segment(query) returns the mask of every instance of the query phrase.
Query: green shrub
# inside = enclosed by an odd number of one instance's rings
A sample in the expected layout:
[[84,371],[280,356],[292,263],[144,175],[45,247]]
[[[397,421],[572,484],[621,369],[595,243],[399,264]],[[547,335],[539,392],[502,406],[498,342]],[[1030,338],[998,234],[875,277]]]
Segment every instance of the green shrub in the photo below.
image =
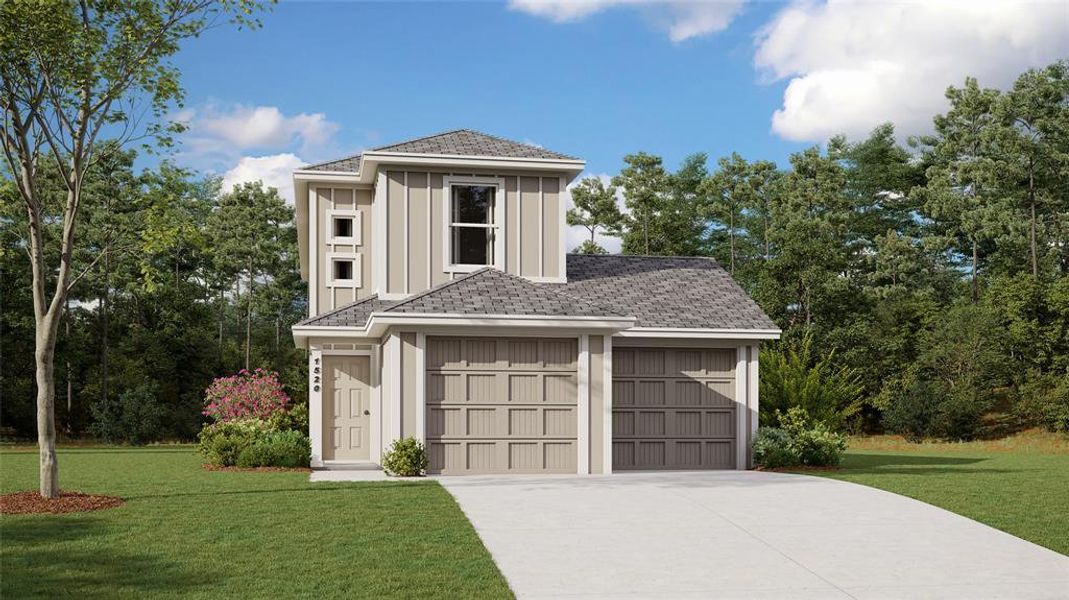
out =
[[990,409],[992,402],[990,394],[981,393],[971,386],[955,389],[942,381],[923,380],[911,374],[888,387],[883,418],[884,427],[890,432],[902,435],[911,441],[917,441],[929,437],[956,440],[966,440],[975,438],[981,430],[984,414]]
[[1053,432],[1069,433],[1069,374],[1040,374],[1032,373],[1019,391],[1015,412],[1027,423],[1040,425]]
[[308,407],[306,403],[292,405],[288,410],[277,410],[268,416],[267,421],[273,431],[286,431],[290,430],[302,432],[303,433],[308,431]]
[[807,333],[804,337],[793,342],[785,341],[762,351],[759,389],[761,402],[759,419],[761,426],[779,427],[778,414],[785,414],[793,407],[803,408],[814,420],[824,423],[834,429],[842,428],[847,420],[861,409],[863,387],[858,371],[845,367],[838,367],[833,364],[834,353],[819,357],[814,355],[812,334]]
[[164,409],[157,397],[157,389],[154,384],[143,384],[135,388],[125,391],[117,398],[110,398],[106,401],[98,401],[91,406],[93,421],[89,428],[91,434],[107,442],[116,443],[142,444],[160,439],[162,435],[164,423]]
[[309,466],[310,456],[310,442],[308,437],[301,432],[293,430],[269,432],[239,452],[236,465],[240,467],[287,467],[292,468]]
[[234,466],[243,450],[252,445],[267,435],[271,430],[267,422],[257,419],[240,419],[242,420],[223,421],[205,426],[201,431],[198,437],[198,451],[210,464],[218,466]]
[[382,456],[382,465],[387,474],[402,477],[412,477],[422,475],[426,469],[428,464],[427,457],[423,446],[416,438],[408,437],[392,442],[390,449]]
[[754,461],[759,465],[768,468],[778,468],[800,465],[800,458],[793,448],[791,436],[783,429],[771,427],[760,427],[753,442]]
[[785,414],[779,413],[777,420],[782,424],[781,428],[761,427],[753,443],[754,460],[758,465],[768,468],[788,467],[801,465],[810,466],[836,466],[840,464],[847,445],[846,436],[833,431],[825,424],[811,419],[804,409],[795,406]]

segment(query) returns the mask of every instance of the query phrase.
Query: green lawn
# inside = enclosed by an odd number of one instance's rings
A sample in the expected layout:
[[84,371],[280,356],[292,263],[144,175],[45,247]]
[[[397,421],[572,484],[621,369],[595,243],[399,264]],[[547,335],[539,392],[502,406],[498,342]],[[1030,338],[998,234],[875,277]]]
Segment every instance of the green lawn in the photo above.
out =
[[[83,448],[60,450],[61,485],[65,489],[123,496],[126,506],[101,512],[60,515],[0,515],[0,597],[247,597],[512,597],[508,585],[452,497],[435,482],[309,483],[307,473],[243,473],[205,472],[190,447],[155,447],[142,449]],[[36,488],[36,451],[0,450],[0,488],[3,492]]]
[[843,471],[809,473],[867,485],[911,497],[968,517],[1069,556],[1069,442],[1066,438],[1034,434],[1002,441],[961,444],[911,444],[890,438],[854,439],[845,459]]

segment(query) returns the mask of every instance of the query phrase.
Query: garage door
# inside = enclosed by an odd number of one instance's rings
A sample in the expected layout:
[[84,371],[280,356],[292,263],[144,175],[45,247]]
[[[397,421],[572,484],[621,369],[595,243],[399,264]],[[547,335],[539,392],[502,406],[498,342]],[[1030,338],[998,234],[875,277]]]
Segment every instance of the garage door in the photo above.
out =
[[734,349],[650,348],[618,347],[613,348],[613,470],[730,469],[735,467],[736,421],[734,371],[737,356]]
[[426,427],[429,472],[449,474],[504,473],[575,473],[577,468],[577,341],[573,339],[499,338],[444,338],[428,337],[426,351]]

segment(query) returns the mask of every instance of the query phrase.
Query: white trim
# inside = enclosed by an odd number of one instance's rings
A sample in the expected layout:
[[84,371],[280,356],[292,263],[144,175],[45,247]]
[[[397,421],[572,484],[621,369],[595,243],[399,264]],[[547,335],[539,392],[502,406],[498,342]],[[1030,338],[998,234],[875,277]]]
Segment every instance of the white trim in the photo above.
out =
[[567,250],[566,236],[567,231],[566,218],[566,185],[563,177],[558,177],[558,220],[557,225],[559,233],[558,238],[558,278],[566,282],[567,278],[566,256]]
[[522,315],[491,315],[473,318],[469,315],[412,313],[408,314],[394,314],[378,312],[370,315],[365,327],[345,326],[324,326],[308,325],[291,327],[294,338],[300,346],[302,338],[315,337],[377,338],[382,336],[390,326],[401,325],[414,327],[421,326],[434,326],[476,328],[526,328],[536,330],[554,329],[605,330],[615,333],[632,325],[635,320],[629,317],[589,317],[585,316],[553,317]]
[[427,200],[426,229],[427,240],[426,244],[427,278],[427,289],[433,287],[433,262],[432,258],[433,236],[433,227],[432,223],[433,207],[431,180],[432,174],[428,171],[426,174],[426,196]]
[[603,425],[602,429],[603,443],[602,455],[603,463],[602,469],[604,474],[611,474],[613,465],[612,448],[613,427],[612,422],[612,406],[613,396],[612,383],[613,379],[612,366],[612,336],[606,335],[604,339],[603,352],[603,412],[602,419]]
[[[544,222],[545,218],[545,206],[543,176],[538,176],[539,190],[539,213],[538,230],[539,234],[538,255],[538,261],[539,277],[545,277],[544,259],[545,251],[544,247],[545,243],[544,232],[545,226]],[[563,230],[561,233],[564,234]]]
[[577,474],[590,474],[590,362],[589,337],[586,333],[578,337],[578,405],[577,444],[578,448],[577,467]]
[[[326,234],[326,240],[328,244],[360,246],[362,243],[362,211],[355,209],[343,209],[331,208],[326,211],[326,220],[329,224]],[[348,237],[336,237],[334,234],[334,218],[352,218],[352,235]],[[333,200],[331,205],[336,206]],[[354,192],[354,204],[355,202],[355,189]],[[336,188],[332,188],[332,194]]]
[[517,231],[516,274],[523,276],[522,261],[523,227],[521,223],[523,215],[522,194],[522,176],[516,175],[517,189],[517,196],[516,200],[517,212],[516,218],[517,222]]
[[[354,252],[326,252],[327,279],[325,286],[329,288],[358,288],[362,287],[362,254]],[[347,260],[352,261],[352,279],[335,279],[333,263],[336,260]]]
[[[443,263],[444,271],[450,273],[462,273],[473,272],[489,265],[504,271],[504,245],[507,241],[506,236],[501,233],[507,226],[504,207],[508,197],[501,199],[501,192],[505,191],[504,178],[448,175],[443,177],[442,237]],[[493,263],[488,265],[453,264],[451,246],[452,208],[452,189],[453,185],[470,185],[494,187],[495,189],[492,217],[493,223],[485,225],[493,237]],[[483,226],[476,224],[465,224],[462,226],[473,227]]]
[[[754,344],[749,346],[748,398],[747,402],[749,413],[748,443],[751,443],[755,436],[759,425],[759,345]],[[752,452],[748,449],[748,466],[753,466]]]
[[692,328],[668,328],[646,327],[634,327],[616,334],[622,337],[647,338],[676,337],[682,337],[700,339],[751,339],[756,340],[779,339],[781,331],[777,329]]
[[747,346],[741,345],[736,348],[737,361],[735,372],[735,388],[736,422],[735,430],[736,444],[736,459],[735,469],[746,470],[748,451],[746,440],[747,404]]
[[403,293],[408,295],[410,287],[409,281],[410,273],[409,263],[410,259],[410,230],[411,226],[409,208],[410,201],[409,172],[405,170],[403,178],[404,193],[402,214],[403,228],[403,250],[402,254],[403,258],[402,273],[403,278],[402,287]]
[[401,439],[401,421],[403,405],[402,390],[401,336],[397,333],[392,333],[387,340],[387,351],[390,355],[387,364],[387,369],[390,380],[389,387],[389,428],[390,438],[384,441],[384,450],[395,440]]
[[322,351],[318,349],[311,349],[308,354],[309,361],[308,384],[309,403],[308,407],[309,425],[309,435],[311,450],[311,456],[310,467],[323,467],[323,441],[322,437],[323,429],[323,399],[322,388],[323,360]]
[[[445,163],[463,162],[468,163],[476,161],[499,164],[504,163],[530,163],[539,164],[541,169],[546,169],[546,165],[565,165],[571,167],[585,167],[585,161],[577,159],[529,158],[498,157],[483,155],[462,155],[423,153],[415,153],[380,151],[366,151],[361,155],[363,160],[389,158],[399,158],[406,161],[410,159],[440,159]],[[307,171],[311,172],[321,172],[319,171]],[[466,164],[465,166],[475,166]]]
[[346,171],[329,171],[307,170],[297,170],[293,172],[293,181],[315,181],[341,183],[354,184],[359,185],[367,182],[362,182],[360,174]]
[[308,223],[309,251],[309,317],[319,315],[318,296],[318,261],[320,253],[317,234],[318,210],[316,188],[309,185],[308,190],[309,195],[308,199],[309,213]]
[[380,296],[387,293],[386,270],[387,266],[388,208],[388,183],[385,171],[381,171],[378,175],[372,206],[373,221],[372,226],[373,261],[372,270],[375,290]]
[[425,353],[426,343],[426,334],[419,331],[416,335],[415,364],[415,374],[416,378],[415,385],[416,406],[415,423],[415,436],[422,444],[426,444],[426,427],[425,423],[426,397]]
[[354,350],[340,349],[323,349],[321,351],[324,356],[371,356],[373,352],[371,349],[358,349]]
[[371,446],[370,457],[371,461],[377,464],[381,464],[382,446],[382,383],[381,379],[382,351],[381,345],[375,345],[370,358],[372,387],[372,407],[370,441]]
[[567,282],[566,278],[562,277],[544,277],[526,276],[522,276],[526,280],[537,283],[565,283]]

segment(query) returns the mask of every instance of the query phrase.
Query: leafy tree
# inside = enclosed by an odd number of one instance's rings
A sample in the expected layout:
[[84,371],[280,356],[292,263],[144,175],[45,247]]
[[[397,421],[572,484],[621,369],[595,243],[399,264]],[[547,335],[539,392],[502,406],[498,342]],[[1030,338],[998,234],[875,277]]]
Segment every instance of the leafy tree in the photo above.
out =
[[617,188],[606,185],[600,178],[588,177],[580,181],[571,191],[574,207],[568,210],[566,217],[568,226],[581,226],[589,232],[590,238],[577,248],[577,252],[587,254],[601,254],[606,252],[594,240],[599,229],[610,235],[616,235],[624,219],[616,202]]
[[[96,166],[98,137],[106,130],[119,129],[121,140],[128,141],[140,136],[153,136],[165,144],[178,127],[160,119],[169,106],[183,98],[176,68],[166,60],[177,52],[182,41],[199,34],[222,13],[236,7],[235,19],[247,23],[254,4],[249,0],[238,0],[234,3],[205,0],[165,0],[137,2],[38,2],[14,0],[0,4],[0,106],[4,113],[4,126],[0,130],[0,146],[28,217],[28,247],[30,256],[36,339],[35,352],[41,495],[50,499],[59,495],[58,469],[55,451],[54,382],[54,356],[60,322],[70,289],[81,275],[72,275],[72,257],[77,250],[76,231],[83,203],[85,176]],[[59,200],[42,193],[41,168],[43,161],[53,163],[66,191]],[[55,240],[46,231],[51,222],[62,224]],[[146,111],[154,119],[138,128],[138,115]],[[51,264],[47,262],[51,243],[60,247]]]
[[614,186],[622,188],[625,204],[629,211],[625,221],[626,225],[623,241],[623,253],[628,254],[643,254],[648,255],[657,253],[656,222],[664,207],[668,184],[668,174],[664,168],[660,157],[640,152],[624,156],[625,168],[611,180]]

